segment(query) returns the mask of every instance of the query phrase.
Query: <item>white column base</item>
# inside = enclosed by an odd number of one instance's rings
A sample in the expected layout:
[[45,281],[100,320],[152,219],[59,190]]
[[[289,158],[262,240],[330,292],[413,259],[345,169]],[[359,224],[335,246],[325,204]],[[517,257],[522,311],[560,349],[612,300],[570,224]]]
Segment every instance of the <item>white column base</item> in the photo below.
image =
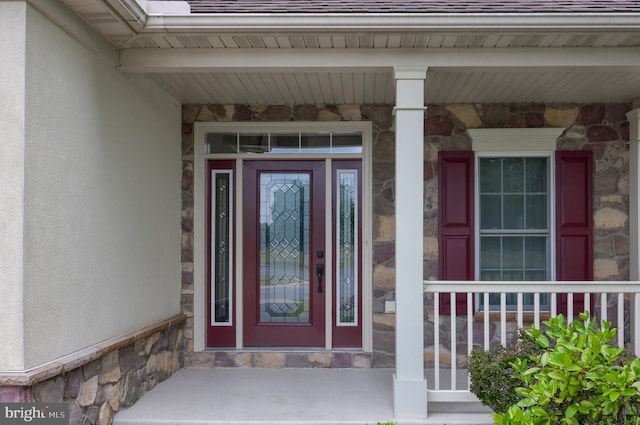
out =
[[418,380],[399,380],[396,374],[393,374],[393,381],[394,403],[394,415],[396,420],[427,419],[427,383],[426,379]]

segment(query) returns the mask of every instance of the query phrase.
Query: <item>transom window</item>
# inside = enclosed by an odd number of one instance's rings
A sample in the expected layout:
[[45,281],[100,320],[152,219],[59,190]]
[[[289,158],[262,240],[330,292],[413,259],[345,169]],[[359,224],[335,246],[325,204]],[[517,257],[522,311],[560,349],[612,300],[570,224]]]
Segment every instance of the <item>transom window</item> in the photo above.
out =
[[212,132],[206,134],[205,153],[226,154],[274,154],[327,153],[362,153],[362,134],[358,132],[258,132]]
[[[552,239],[550,182],[551,178],[550,157],[546,155],[530,156],[479,156],[477,160],[477,201],[479,205],[477,223],[479,247],[477,251],[478,279],[484,281],[542,281],[551,279],[550,248]],[[516,310],[516,294],[509,294],[507,298],[507,310]],[[499,309],[499,296],[493,293],[490,299],[490,309]],[[524,307],[529,309],[533,308],[533,295],[524,298]],[[544,293],[540,298],[541,307],[548,306],[548,296]]]

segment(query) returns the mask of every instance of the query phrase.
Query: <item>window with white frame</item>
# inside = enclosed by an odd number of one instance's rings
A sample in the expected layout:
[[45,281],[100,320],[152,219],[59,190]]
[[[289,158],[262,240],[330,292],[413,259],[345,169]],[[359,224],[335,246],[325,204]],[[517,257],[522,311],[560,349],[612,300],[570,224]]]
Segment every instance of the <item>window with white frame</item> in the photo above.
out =
[[[553,157],[558,129],[500,129],[496,130],[472,130],[473,148],[476,153],[475,182],[476,223],[475,227],[476,279],[483,281],[546,281],[555,279],[554,266],[554,164]],[[506,310],[511,311],[517,310],[517,294],[506,294]],[[522,301],[524,310],[534,310],[534,294],[525,294]],[[500,294],[491,294],[489,298],[489,310],[500,310]],[[548,311],[550,302],[548,294],[540,294],[540,309]],[[479,296],[476,304],[484,310],[484,298]]]
[[[551,279],[550,250],[552,238],[551,215],[551,160],[549,155],[522,156],[518,154],[513,156],[477,155],[477,230],[478,234],[477,265],[477,279],[484,281],[544,281]],[[507,299],[507,310],[516,309],[516,294],[508,294]],[[533,308],[533,297],[530,295],[523,300],[525,309]],[[499,308],[498,294],[494,294],[495,299],[490,298],[491,307]],[[548,304],[548,297],[544,294],[541,298],[541,308]]]

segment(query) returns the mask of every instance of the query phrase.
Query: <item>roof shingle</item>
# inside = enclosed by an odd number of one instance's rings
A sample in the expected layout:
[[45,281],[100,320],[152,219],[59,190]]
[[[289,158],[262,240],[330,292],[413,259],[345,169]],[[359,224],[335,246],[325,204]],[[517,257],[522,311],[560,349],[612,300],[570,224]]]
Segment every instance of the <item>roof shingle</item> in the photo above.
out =
[[430,13],[437,14],[482,13],[520,13],[524,14],[553,13],[640,13],[640,1],[636,0],[447,0],[293,0],[186,0],[191,6],[192,13],[381,13]]

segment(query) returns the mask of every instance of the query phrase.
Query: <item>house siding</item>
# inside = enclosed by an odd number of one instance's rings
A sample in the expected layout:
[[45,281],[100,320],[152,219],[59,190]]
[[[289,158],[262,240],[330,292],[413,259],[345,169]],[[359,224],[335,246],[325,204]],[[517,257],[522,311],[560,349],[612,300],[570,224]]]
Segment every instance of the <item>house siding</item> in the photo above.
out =
[[[17,371],[31,369],[135,330],[164,320],[179,313],[180,232],[176,218],[180,211],[179,161],[180,105],[148,77],[121,73],[114,65],[85,47],[37,10],[27,4],[24,84],[25,104],[20,105],[24,119],[24,180],[23,277],[21,298],[8,300],[23,306],[23,339],[4,341],[7,345],[24,347],[24,364]],[[9,370],[0,357],[0,370]]]
[[[594,161],[594,277],[599,280],[629,280],[629,233],[628,224],[629,182],[628,123],[624,114],[631,109],[629,104],[441,104],[428,106],[425,116],[424,159],[424,279],[438,279],[438,174],[437,163],[439,151],[471,151],[471,140],[467,128],[515,128],[560,127],[566,129],[556,143],[559,150],[592,150]],[[287,357],[258,365],[253,355],[238,354],[242,360],[225,356],[193,354],[193,125],[197,122],[226,121],[371,121],[373,125],[373,265],[373,350],[369,364],[373,367],[395,367],[395,316],[384,312],[384,302],[395,297],[395,209],[394,205],[395,137],[391,105],[258,105],[184,105],[183,109],[182,248],[182,311],[190,316],[185,333],[187,364],[207,366],[266,366],[283,367],[287,365]],[[425,341],[433,341],[434,319],[427,311],[425,317]],[[299,364],[315,367],[331,367],[336,360],[313,364],[307,359]],[[425,366],[432,364],[431,348],[425,349]],[[447,329],[443,327],[440,335],[447,336]]]

